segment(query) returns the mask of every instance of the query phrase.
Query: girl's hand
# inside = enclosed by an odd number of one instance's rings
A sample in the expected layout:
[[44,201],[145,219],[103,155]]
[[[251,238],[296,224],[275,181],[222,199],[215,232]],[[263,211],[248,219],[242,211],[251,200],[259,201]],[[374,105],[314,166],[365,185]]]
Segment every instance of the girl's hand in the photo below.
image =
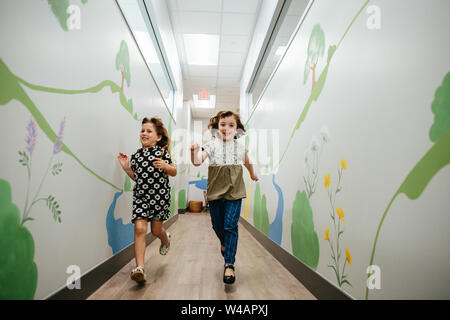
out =
[[120,165],[124,168],[128,166],[129,164],[129,160],[127,155],[122,153],[119,153],[118,159],[120,163]]
[[251,179],[254,181],[258,181],[260,179],[258,177],[255,173],[251,175]]
[[167,169],[167,165],[168,165],[165,161],[159,158],[155,158],[155,161],[153,161],[153,166],[156,168],[165,170]]
[[200,147],[201,146],[197,143],[193,143],[195,144],[192,144],[190,150],[191,148],[191,153],[197,153]]

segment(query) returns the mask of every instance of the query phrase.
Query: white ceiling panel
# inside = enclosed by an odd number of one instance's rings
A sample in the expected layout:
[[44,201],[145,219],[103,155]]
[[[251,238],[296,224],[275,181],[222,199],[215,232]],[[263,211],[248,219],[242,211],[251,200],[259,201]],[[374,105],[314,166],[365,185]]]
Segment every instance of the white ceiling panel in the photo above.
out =
[[241,13],[245,13],[256,14],[259,9],[260,4],[260,0],[222,0],[224,1],[223,6],[223,11],[226,12]]
[[236,80],[240,80],[241,72],[241,66],[222,66],[222,64],[219,68],[219,70],[218,74],[219,78],[225,77],[228,78],[232,78]]
[[217,85],[217,77],[190,77],[189,81],[188,81],[190,85],[195,86],[207,86],[216,87]]
[[235,87],[239,88],[240,86],[240,81],[232,78],[220,77],[217,79],[217,86],[223,87],[224,86],[226,87],[237,88]]
[[253,32],[256,16],[251,14],[235,14],[231,13],[227,14],[224,13],[222,19],[222,34],[231,35],[251,35]]
[[202,66],[192,65],[188,65],[190,77],[216,77],[218,69],[217,66]]
[[220,30],[221,26],[220,23],[221,13],[191,12],[182,12],[179,14],[180,18],[181,28],[180,32],[187,34],[220,34]]
[[221,52],[243,53],[247,53],[249,46],[249,36],[240,36],[226,35],[222,35],[221,38],[221,45],[220,43]]
[[242,53],[235,53],[221,52],[219,56],[219,65],[222,66],[242,66],[243,63],[246,56]]
[[178,10],[189,11],[200,11],[217,12],[221,12],[222,8],[222,0],[178,0],[177,2],[178,6]]

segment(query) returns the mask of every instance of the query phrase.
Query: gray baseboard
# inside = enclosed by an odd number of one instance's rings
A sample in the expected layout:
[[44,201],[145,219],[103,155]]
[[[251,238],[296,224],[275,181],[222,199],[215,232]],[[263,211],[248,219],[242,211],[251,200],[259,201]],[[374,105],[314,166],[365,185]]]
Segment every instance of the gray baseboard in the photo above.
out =
[[314,295],[318,300],[353,300],[353,298],[348,295],[326,279],[299,260],[258,230],[246,220],[241,217],[240,222],[265,249],[269,251],[272,255],[276,259]]
[[[134,243],[133,243],[104,262],[81,277],[81,289],[70,289],[66,287],[63,288],[46,299],[49,300],[85,300],[128,263],[134,258]],[[169,228],[178,218],[178,213],[162,224],[165,228]],[[157,238],[150,233],[146,237],[146,242],[147,246]]]

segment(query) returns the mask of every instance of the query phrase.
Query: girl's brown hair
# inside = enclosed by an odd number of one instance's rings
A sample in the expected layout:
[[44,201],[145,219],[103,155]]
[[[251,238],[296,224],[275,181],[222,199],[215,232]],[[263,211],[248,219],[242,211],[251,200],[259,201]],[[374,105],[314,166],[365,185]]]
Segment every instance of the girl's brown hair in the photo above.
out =
[[213,129],[213,131],[218,130],[218,126],[221,118],[222,119],[230,116],[234,116],[237,126],[237,131],[235,136],[235,140],[245,134],[246,130],[240,119],[240,116],[230,110],[227,111],[221,111],[219,112],[214,116],[210,118],[208,126],[208,129]]
[[142,125],[146,123],[153,123],[155,127],[157,134],[161,136],[161,140],[157,142],[157,145],[161,146],[162,150],[166,150],[169,154],[170,156],[170,152],[169,150],[171,141],[170,140],[167,129],[165,128],[163,123],[161,119],[159,118],[154,117],[150,118],[145,117],[142,121]]

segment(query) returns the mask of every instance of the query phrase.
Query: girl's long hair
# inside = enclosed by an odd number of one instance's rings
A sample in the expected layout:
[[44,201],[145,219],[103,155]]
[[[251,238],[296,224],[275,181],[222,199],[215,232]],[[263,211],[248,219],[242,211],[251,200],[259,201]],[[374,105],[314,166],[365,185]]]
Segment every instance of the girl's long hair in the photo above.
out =
[[240,137],[246,133],[246,132],[245,128],[240,119],[240,116],[232,111],[230,110],[226,110],[228,111],[220,111],[214,116],[210,118],[208,126],[209,130],[210,128],[214,137],[218,129],[218,125],[221,119],[231,116],[234,116],[235,119],[237,124],[237,131],[235,136],[235,140],[236,139]]
[[155,127],[157,134],[161,136],[161,140],[157,142],[157,145],[161,147],[163,151],[163,155],[165,150],[166,151],[170,154],[170,150],[169,150],[171,142],[169,136],[168,132],[163,123],[161,119],[159,118],[154,117],[150,118],[145,117],[142,121],[142,125],[146,123],[153,123]]

